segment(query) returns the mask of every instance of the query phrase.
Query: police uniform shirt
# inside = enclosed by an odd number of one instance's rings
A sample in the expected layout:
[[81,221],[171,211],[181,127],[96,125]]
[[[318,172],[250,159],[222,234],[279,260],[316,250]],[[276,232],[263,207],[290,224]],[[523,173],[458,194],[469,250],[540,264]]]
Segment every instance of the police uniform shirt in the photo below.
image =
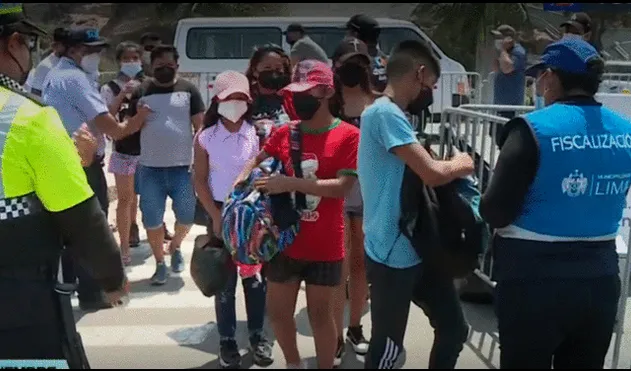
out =
[[46,80],[42,96],[44,103],[55,108],[60,116],[67,133],[71,136],[83,123],[87,124],[92,134],[97,138],[98,144],[97,156],[104,156],[105,150],[105,140],[103,135],[94,124],[93,120],[98,116],[109,112],[107,105],[100,94],[94,81],[72,60],[66,57],[62,57],[58,64],[49,74]]
[[27,91],[34,93],[41,94],[45,80],[50,71],[59,63],[60,59],[55,53],[52,53],[40,62],[37,66],[31,73],[27,82]]

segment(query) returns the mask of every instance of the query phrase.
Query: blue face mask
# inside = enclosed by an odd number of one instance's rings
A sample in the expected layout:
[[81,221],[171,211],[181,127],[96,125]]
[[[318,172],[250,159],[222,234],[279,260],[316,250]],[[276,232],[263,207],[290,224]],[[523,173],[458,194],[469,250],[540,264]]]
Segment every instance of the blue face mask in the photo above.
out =
[[545,107],[545,101],[543,96],[536,95],[534,100],[535,106],[535,110],[537,110],[541,109]]
[[142,70],[142,66],[141,62],[131,62],[129,63],[121,63],[121,65],[120,72],[125,75],[131,78],[133,78],[137,76]]

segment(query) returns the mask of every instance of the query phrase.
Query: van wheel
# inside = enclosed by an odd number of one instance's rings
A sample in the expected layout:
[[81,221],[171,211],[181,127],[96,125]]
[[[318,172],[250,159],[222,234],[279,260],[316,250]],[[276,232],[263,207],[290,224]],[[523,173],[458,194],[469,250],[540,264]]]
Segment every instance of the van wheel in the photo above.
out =
[[478,304],[492,304],[493,302],[494,290],[477,276],[472,273],[456,285],[457,291],[461,300],[466,302]]

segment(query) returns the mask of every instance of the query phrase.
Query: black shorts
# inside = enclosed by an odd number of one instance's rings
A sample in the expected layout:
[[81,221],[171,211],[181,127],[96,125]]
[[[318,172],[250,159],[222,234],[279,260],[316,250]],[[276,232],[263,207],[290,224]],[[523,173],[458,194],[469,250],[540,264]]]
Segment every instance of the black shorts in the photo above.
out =
[[265,265],[265,272],[267,280],[277,283],[304,282],[308,285],[335,287],[341,283],[341,279],[343,260],[327,262],[312,262],[293,259],[281,253]]

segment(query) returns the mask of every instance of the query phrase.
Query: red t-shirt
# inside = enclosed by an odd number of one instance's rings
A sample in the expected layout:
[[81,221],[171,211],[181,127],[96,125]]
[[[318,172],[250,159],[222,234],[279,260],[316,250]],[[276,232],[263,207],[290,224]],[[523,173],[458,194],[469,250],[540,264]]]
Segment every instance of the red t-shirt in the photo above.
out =
[[[324,198],[306,194],[307,210],[303,211],[299,232],[294,243],[284,251],[287,256],[294,259],[314,262],[323,261],[338,261],[344,259],[344,217],[343,212],[344,198]],[[355,175],[359,137],[359,131],[356,127],[338,119],[329,127],[322,130],[314,131],[302,126],[302,169],[304,179],[335,179],[341,174]],[[288,175],[294,175],[290,157],[290,125],[284,125],[274,132],[265,145],[264,150],[267,154],[281,161]]]

